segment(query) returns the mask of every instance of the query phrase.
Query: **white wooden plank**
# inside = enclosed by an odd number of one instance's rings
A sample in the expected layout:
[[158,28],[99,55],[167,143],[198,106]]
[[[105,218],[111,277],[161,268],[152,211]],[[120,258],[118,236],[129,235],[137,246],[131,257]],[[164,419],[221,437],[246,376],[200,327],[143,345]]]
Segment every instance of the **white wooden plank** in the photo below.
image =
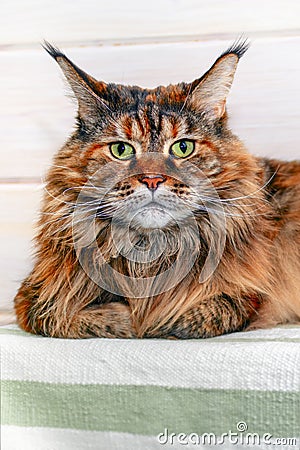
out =
[[[3,89],[0,107],[0,119],[3,130],[0,136],[0,151],[1,155],[0,178],[11,177],[41,177],[49,164],[53,154],[65,140],[71,131],[76,107],[64,95],[65,90],[59,67],[42,49],[34,50],[0,52],[0,65],[6,69],[0,72],[0,84]],[[300,37],[274,39],[257,39],[240,62],[228,103],[232,128],[246,143],[251,152],[264,155],[291,159],[299,157],[300,129],[299,125],[300,113],[300,60],[299,55]],[[136,84],[149,87],[172,82],[189,81],[201,75],[221,52],[229,45],[231,41],[211,41],[209,42],[188,42],[171,44],[106,47],[68,48],[66,53],[81,67],[95,76],[106,81]]]
[[255,0],[240,2],[233,0],[222,1],[218,0],[154,0],[150,2],[145,0],[115,0],[111,1],[101,0],[74,1],[68,0],[45,0],[41,1],[33,0],[10,0],[1,3],[1,12],[0,41],[4,44],[19,44],[38,42],[45,38],[58,41],[82,43],[87,40],[98,41],[109,39],[120,41],[131,38],[166,36],[219,35],[226,33],[232,35],[243,32],[285,32],[299,28],[300,4],[298,0]]
[[1,310],[0,308],[0,326],[16,323],[16,316],[14,311],[11,306],[10,309],[6,310]]
[[4,312],[3,320],[7,321],[9,317],[8,311],[12,309],[13,299],[22,280],[28,273],[31,267],[32,241],[34,233],[34,222],[37,217],[41,188],[36,185],[0,185],[0,252],[1,256],[0,261],[0,313]]

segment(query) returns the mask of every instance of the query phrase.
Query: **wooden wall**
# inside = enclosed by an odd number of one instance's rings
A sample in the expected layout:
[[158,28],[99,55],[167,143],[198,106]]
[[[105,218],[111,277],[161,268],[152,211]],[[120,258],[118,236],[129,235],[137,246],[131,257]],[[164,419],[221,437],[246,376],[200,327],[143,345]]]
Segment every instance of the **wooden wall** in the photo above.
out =
[[1,89],[0,116],[1,121],[0,208],[0,309],[9,311],[18,285],[31,267],[32,240],[42,186],[42,179],[54,153],[64,142],[72,129],[76,106],[65,96],[66,88],[58,67],[40,46],[44,38],[61,47],[75,63],[97,78],[115,82],[139,84],[148,87],[171,82],[188,81],[200,76],[223,50],[242,32],[251,39],[252,46],[240,62],[228,104],[232,128],[246,143],[250,151],[256,154],[289,159],[299,158],[300,125],[300,0],[205,1],[201,0],[126,0],[113,0],[109,2],[102,0],[73,1],[67,0],[10,0],[1,5],[0,42]]

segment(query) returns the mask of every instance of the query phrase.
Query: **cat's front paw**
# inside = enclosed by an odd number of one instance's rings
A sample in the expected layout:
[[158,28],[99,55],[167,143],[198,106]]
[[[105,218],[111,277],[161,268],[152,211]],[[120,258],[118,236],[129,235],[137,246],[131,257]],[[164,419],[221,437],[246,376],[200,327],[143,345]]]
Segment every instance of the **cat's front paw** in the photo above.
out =
[[67,336],[61,336],[59,337],[80,338],[98,337],[113,338],[132,338],[136,337],[136,334],[132,324],[131,312],[128,306],[121,303],[113,302],[115,303],[109,303],[96,307],[88,308],[79,312],[77,318],[71,325],[67,331]]

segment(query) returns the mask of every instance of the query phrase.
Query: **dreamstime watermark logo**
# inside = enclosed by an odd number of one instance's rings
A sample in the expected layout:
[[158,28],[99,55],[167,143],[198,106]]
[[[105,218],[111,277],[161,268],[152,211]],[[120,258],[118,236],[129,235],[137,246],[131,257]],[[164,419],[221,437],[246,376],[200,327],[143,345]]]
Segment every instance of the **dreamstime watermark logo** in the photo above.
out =
[[229,446],[241,445],[252,448],[255,446],[268,445],[297,446],[298,442],[298,438],[274,437],[272,434],[268,433],[261,435],[257,433],[252,433],[248,432],[248,426],[246,422],[241,421],[236,424],[236,430],[234,431],[230,430],[227,432],[217,435],[213,433],[204,433],[200,434],[194,433],[187,434],[183,433],[170,433],[167,427],[164,431],[157,436],[157,440],[162,446],[167,444],[172,445],[194,446],[195,445]]
[[[217,192],[210,181],[198,167],[186,161],[180,170],[175,165],[169,166],[166,156],[154,152],[142,155],[142,170],[138,160],[135,165],[125,165],[119,162],[110,162],[101,167],[83,187],[79,193],[73,215],[72,231],[74,245],[78,259],[85,273],[99,286],[105,290],[117,295],[138,298],[157,295],[174,287],[188,275],[203,250],[201,246],[201,225],[199,226],[199,213],[206,213],[206,234],[211,237],[206,244],[206,257],[199,274],[199,282],[203,283],[215,272],[223,253],[226,239],[226,216]],[[146,173],[153,173],[158,167],[163,176],[171,178],[178,185],[189,186],[190,198],[183,200],[162,185],[153,193],[140,183],[143,189],[132,193],[129,197],[116,200],[116,185],[127,180],[137,180]],[[141,223],[143,213],[149,208],[147,215],[151,214],[153,204],[168,226],[145,227]],[[163,261],[168,254],[169,265],[151,276],[151,268],[155,262]],[[129,273],[121,273],[117,261],[118,256],[128,261]],[[146,245],[141,246],[140,241],[146,238]],[[170,230],[170,222],[177,233]]]

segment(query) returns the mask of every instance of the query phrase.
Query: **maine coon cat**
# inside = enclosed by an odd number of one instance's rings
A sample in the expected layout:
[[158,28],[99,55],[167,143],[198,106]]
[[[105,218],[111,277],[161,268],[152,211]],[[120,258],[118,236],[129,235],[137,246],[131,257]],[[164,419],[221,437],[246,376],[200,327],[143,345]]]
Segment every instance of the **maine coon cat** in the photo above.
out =
[[77,129],[56,156],[48,173],[36,240],[36,254],[34,268],[22,284],[15,299],[15,307],[19,325],[27,331],[48,336],[68,338],[106,337],[113,338],[153,337],[204,338],[243,329],[266,327],[281,323],[300,321],[300,162],[286,162],[255,157],[248,153],[241,141],[230,130],[227,124],[226,101],[239,59],[248,48],[247,43],[239,40],[223,53],[202,77],[192,82],[146,89],[97,81],[80,69],[59,50],[46,43],[45,48],[60,66],[78,102]]

